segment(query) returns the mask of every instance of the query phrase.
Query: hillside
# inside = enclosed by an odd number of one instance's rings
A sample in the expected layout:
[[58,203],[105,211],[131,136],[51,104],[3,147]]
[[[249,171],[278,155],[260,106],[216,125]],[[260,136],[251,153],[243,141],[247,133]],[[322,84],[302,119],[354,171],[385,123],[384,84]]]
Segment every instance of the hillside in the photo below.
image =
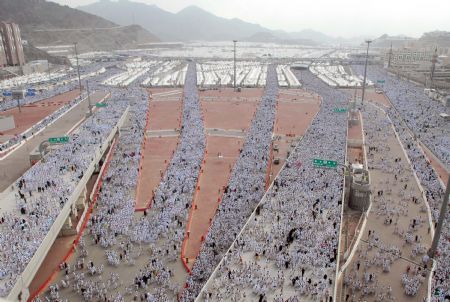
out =
[[434,31],[432,32],[428,32],[423,34],[418,40],[418,42],[424,45],[435,45],[441,47],[450,47],[450,32],[448,31]]
[[269,32],[259,32],[244,39],[244,41],[251,42],[273,43],[282,44],[299,44],[304,45],[315,46],[319,43],[312,41],[314,40],[306,39],[296,39],[290,38],[284,39],[280,38]]
[[65,57],[54,56],[50,55],[46,52],[35,47],[28,43],[28,44],[24,45],[23,48],[25,57],[27,61],[40,60],[48,60],[51,64],[64,65],[70,65],[70,60]]
[[268,40],[286,41],[291,40],[290,43],[296,43],[303,41],[317,43],[336,43],[335,39],[317,31],[307,30],[291,33],[279,30],[276,31],[265,28],[260,25],[247,22],[236,18],[232,19],[228,19],[217,16],[196,6],[189,6],[185,8],[177,13],[172,13],[164,10],[154,5],[149,5],[126,0],[113,1],[107,0],[102,0],[85,6],[78,7],[79,9],[89,13],[97,15],[121,25],[126,25],[135,23],[154,33],[164,41],[219,41],[236,39],[241,40]]
[[21,28],[23,38],[36,46],[61,45],[73,44],[76,40],[79,44],[80,51],[95,50],[103,50],[134,47],[137,44],[159,41],[159,39],[148,31],[137,25],[129,26],[121,26],[97,16],[73,8],[42,0],[0,0],[0,20],[11,21],[19,24]]

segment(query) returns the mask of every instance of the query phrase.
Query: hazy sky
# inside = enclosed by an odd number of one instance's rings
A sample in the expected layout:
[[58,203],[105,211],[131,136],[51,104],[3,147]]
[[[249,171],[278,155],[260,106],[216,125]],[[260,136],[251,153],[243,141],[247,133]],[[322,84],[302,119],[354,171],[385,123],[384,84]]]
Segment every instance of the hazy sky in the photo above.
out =
[[[445,30],[450,31],[450,0],[134,0],[132,1],[156,5],[171,12],[176,12],[189,5],[196,5],[219,16],[227,18],[237,18],[273,29],[283,29],[289,31],[295,31],[309,28],[320,31],[333,36],[351,37],[356,36],[378,36],[384,33],[392,35],[401,34],[418,37],[424,32],[435,30]],[[95,2],[99,0],[51,0],[62,4],[66,4],[74,7]]]

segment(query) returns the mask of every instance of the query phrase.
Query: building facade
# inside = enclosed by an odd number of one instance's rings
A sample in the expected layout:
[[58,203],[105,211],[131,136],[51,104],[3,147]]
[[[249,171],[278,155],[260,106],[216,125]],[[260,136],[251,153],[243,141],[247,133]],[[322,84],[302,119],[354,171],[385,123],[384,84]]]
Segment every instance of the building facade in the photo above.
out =
[[385,66],[387,67],[403,69],[415,69],[420,68],[426,66],[431,66],[431,62],[434,51],[429,50],[413,49],[401,49],[391,50],[393,49],[385,51],[384,62]]
[[5,53],[7,65],[12,66],[22,66],[25,64],[25,60],[23,50],[22,41],[19,28],[17,24],[5,22],[0,22],[0,32],[2,37],[2,41],[3,47]]

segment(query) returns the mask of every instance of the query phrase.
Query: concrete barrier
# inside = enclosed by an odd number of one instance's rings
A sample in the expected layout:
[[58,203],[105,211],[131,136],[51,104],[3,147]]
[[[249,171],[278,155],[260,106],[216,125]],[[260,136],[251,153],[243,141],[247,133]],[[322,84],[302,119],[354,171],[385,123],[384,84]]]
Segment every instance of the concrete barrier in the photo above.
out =
[[34,278],[44,259],[53,244],[66,220],[69,216],[72,208],[75,204],[95,169],[95,165],[99,162],[105,152],[108,148],[118,130],[123,124],[128,113],[129,107],[127,108],[111,131],[110,135],[104,140],[102,145],[95,152],[95,157],[73,191],[71,195],[58,216],[50,228],[47,234],[22,273],[17,277],[15,285],[10,292],[7,298],[12,301],[17,301],[18,295],[22,292],[28,292],[28,287]]

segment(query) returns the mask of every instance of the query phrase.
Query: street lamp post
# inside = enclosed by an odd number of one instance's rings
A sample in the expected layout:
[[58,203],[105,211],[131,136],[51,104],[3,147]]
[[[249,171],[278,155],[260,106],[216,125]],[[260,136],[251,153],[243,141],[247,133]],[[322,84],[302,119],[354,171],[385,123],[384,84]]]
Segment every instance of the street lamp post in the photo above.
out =
[[233,88],[234,86],[234,91],[236,91],[236,46],[237,40],[233,40],[234,46],[234,83]]
[[89,115],[92,116],[92,108],[90,95],[88,82],[86,79],[86,86],[88,101],[89,111]]
[[431,247],[428,253],[429,258],[434,258],[438,245],[442,230],[442,229],[447,211],[448,204],[449,200],[450,190],[450,177],[449,177],[446,188],[443,203],[441,207],[440,215],[434,235]]
[[79,67],[79,63],[77,49],[77,42],[72,43],[74,44],[74,49],[76,58],[77,70],[78,77],[79,83],[79,88],[80,92],[82,91],[81,80]]
[[367,70],[368,58],[369,46],[372,41],[370,40],[366,40],[367,46],[366,58],[365,62],[364,75],[363,81],[362,92],[361,104],[363,105],[365,93],[366,81]]

